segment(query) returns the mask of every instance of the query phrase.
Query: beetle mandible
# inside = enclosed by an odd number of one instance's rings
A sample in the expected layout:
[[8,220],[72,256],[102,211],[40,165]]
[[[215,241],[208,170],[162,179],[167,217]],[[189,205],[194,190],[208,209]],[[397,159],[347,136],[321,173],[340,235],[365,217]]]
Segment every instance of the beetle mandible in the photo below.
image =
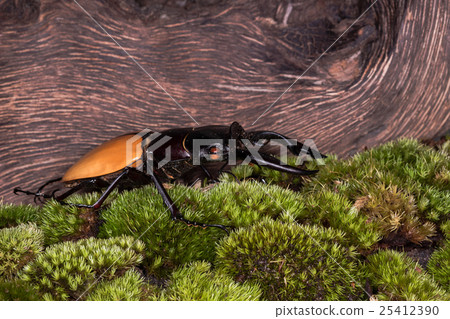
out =
[[[239,160],[249,159],[251,163],[261,166],[266,166],[277,171],[300,175],[313,175],[317,170],[306,170],[287,165],[272,155],[261,153],[257,156],[247,148],[248,144],[243,142],[249,141],[254,145],[261,141],[279,140],[285,141],[289,151],[295,155],[300,155],[304,144],[296,142],[279,133],[271,131],[258,131],[246,132],[239,123],[234,122],[229,126],[221,126],[217,125],[188,128],[177,128],[165,130],[158,134],[149,130],[145,134],[131,133],[111,139],[90,151],[66,171],[62,177],[50,180],[43,185],[35,192],[25,191],[18,188],[13,189],[15,194],[22,193],[33,195],[37,198],[52,198],[61,203],[68,204],[63,201],[70,195],[81,190],[106,189],[95,203],[91,205],[77,204],[69,204],[79,207],[91,208],[95,210],[99,209],[110,194],[117,187],[124,189],[153,183],[168,209],[173,220],[183,222],[189,226],[212,227],[218,227],[228,232],[225,225],[206,224],[185,219],[163,186],[163,182],[169,182],[193,170],[195,159],[199,159],[201,168],[209,180],[213,179],[212,175],[204,165],[205,161],[225,161],[232,155]],[[60,195],[43,193],[43,189],[48,185],[59,181],[71,188]],[[154,162],[162,162],[168,154],[170,159],[163,167],[154,167]],[[129,149],[129,140],[137,142],[138,147]],[[209,140],[223,141],[209,144]],[[218,173],[228,164],[225,162]],[[310,148],[307,155],[313,155]]]

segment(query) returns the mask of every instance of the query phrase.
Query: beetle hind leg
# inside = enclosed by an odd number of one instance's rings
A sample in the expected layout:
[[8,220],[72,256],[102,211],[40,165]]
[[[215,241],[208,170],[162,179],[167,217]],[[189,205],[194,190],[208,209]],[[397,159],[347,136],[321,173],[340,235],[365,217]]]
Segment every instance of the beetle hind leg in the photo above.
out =
[[55,194],[58,190],[59,189],[55,190],[50,194],[46,194],[42,192],[45,187],[56,182],[57,182],[61,181],[61,177],[47,181],[42,185],[41,185],[36,192],[27,191],[23,190],[19,187],[14,188],[13,192],[17,195],[20,193],[23,193],[27,195],[33,195],[35,204],[38,199],[41,203],[43,203],[42,198],[47,199],[55,198]]
[[[127,176],[130,170],[126,168],[117,176],[111,184],[109,184],[106,190],[102,194],[98,200],[92,205],[84,204],[70,204],[62,202],[62,203],[81,208],[92,208],[95,210],[100,208],[103,203],[111,193],[119,184],[122,179]],[[83,188],[88,184],[94,185],[99,181],[96,179],[92,179],[83,182],[85,183],[81,183],[67,192],[58,197],[57,200],[61,201],[68,196],[77,191]]]

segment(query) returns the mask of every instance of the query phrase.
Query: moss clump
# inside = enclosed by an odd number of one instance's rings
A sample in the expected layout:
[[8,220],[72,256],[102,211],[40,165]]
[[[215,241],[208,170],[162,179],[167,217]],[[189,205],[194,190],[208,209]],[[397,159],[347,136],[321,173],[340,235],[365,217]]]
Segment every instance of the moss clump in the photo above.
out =
[[261,290],[257,284],[245,283],[241,284],[234,282],[232,278],[224,274],[212,271],[209,263],[203,261],[201,262],[193,262],[177,270],[172,273],[168,282],[168,287],[158,295],[153,297],[154,300],[205,301],[253,301],[260,300]]
[[430,241],[430,238],[436,234],[434,223],[420,219],[414,197],[400,190],[395,186],[386,187],[380,184],[379,188],[374,188],[368,195],[358,198],[354,204],[354,208],[367,217],[367,222],[373,222],[384,238],[396,236],[398,241],[402,238],[417,244],[424,241]]
[[391,250],[385,250],[372,255],[368,257],[367,270],[371,284],[374,286],[374,291],[377,292],[376,297],[380,300],[406,301],[429,300],[448,300],[450,296],[442,289],[438,285],[429,274],[425,273],[423,269],[416,263],[411,260],[406,254]]
[[431,275],[433,275],[435,280],[445,288],[450,293],[450,240],[447,240],[444,246],[433,253],[427,265],[427,269]]
[[[63,205],[55,200],[51,200],[46,203],[42,209],[41,215],[38,222],[40,227],[45,235],[45,242],[47,246],[61,241],[70,240],[74,240],[95,236],[98,230],[98,213],[90,209],[80,208],[70,205]],[[99,197],[99,194],[95,193],[90,194],[74,195],[69,197],[67,201],[68,203],[79,204],[94,204]]]
[[446,220],[448,221],[443,222],[440,227],[441,231],[442,231],[446,238],[450,240],[450,220]]
[[4,204],[0,201],[0,228],[14,227],[22,223],[35,222],[37,221],[40,213],[40,208],[36,206],[28,205],[20,205]]
[[[359,213],[358,207],[369,205],[369,209],[362,209],[362,213],[368,213],[368,218],[383,228],[383,214],[374,213],[380,218],[376,221],[372,208],[377,205],[384,206],[385,212],[396,210],[396,205],[403,208],[405,212],[397,229],[415,243],[430,239],[434,232],[431,222],[438,225],[442,229],[448,219],[450,200],[449,183],[442,178],[450,168],[450,162],[448,154],[434,150],[414,140],[401,139],[358,154],[347,160],[338,161],[335,157],[331,156],[325,160],[326,164],[305,188],[304,192],[318,193],[324,190],[335,192],[345,197],[352,202]],[[390,220],[398,219],[398,215],[394,214]],[[316,168],[313,164],[309,164],[309,168]],[[412,233],[408,235],[410,229]]]
[[448,136],[447,135],[447,140],[441,147],[441,152],[447,155],[448,156],[450,156],[450,137]]
[[[118,236],[123,234],[133,236],[143,241],[147,247],[144,265],[150,275],[165,276],[176,267],[185,263],[196,260],[205,260],[212,261],[215,257],[215,243],[226,234],[223,230],[211,227],[205,229],[189,226],[182,222],[175,222],[171,219],[170,214],[161,197],[153,186],[148,186],[129,192],[124,192],[113,202],[109,208],[102,213],[102,217],[105,222],[101,228],[100,237]],[[186,219],[209,224],[227,224],[225,219],[218,215],[217,211],[209,206],[204,194],[199,190],[183,186],[177,185],[167,191]]]
[[341,246],[339,242],[343,240],[343,233],[329,229],[299,225],[295,223],[284,223],[266,219],[250,227],[239,229],[221,242],[217,250],[219,268],[239,282],[247,281],[260,283],[263,293],[263,297],[270,300],[352,300],[362,298],[362,289],[357,285],[361,278],[358,272],[358,262],[354,249]]
[[66,242],[53,245],[49,247],[32,262],[25,266],[20,275],[21,279],[33,285],[46,300],[71,300],[82,299],[99,280],[111,280],[120,276],[127,270],[142,262],[145,244],[130,237],[118,237],[109,239],[86,239],[75,242]]
[[137,301],[141,299],[142,293],[143,278],[139,273],[134,270],[129,270],[122,276],[114,279],[110,281],[104,281],[96,285],[96,287],[92,289],[92,292],[87,296],[86,300],[93,301]]
[[16,278],[16,279],[9,281],[4,281],[0,280],[0,301],[35,301],[39,300],[38,292],[33,288],[30,284]]
[[300,217],[305,208],[301,197],[297,194],[291,191],[275,185],[266,185],[253,181],[246,181],[239,183],[233,181],[231,182],[224,182],[214,186],[207,194],[207,199],[209,202],[209,207],[213,207],[218,210],[219,214],[231,220],[230,225],[237,227],[246,227],[260,220],[265,217],[270,217],[274,219],[291,217],[295,219]]
[[354,246],[361,251],[368,250],[383,237],[381,233],[373,224],[367,222],[367,217],[357,213],[354,209],[351,201],[346,196],[330,190],[324,189],[324,190],[304,196],[305,210],[302,214],[303,218],[299,220],[302,223],[317,224],[326,227],[330,227],[345,233],[345,244]]
[[31,223],[29,224],[22,224],[16,227],[10,228],[5,228],[0,230],[0,278],[11,279],[16,275],[18,271],[34,258],[43,248],[43,233],[37,228],[35,224]]

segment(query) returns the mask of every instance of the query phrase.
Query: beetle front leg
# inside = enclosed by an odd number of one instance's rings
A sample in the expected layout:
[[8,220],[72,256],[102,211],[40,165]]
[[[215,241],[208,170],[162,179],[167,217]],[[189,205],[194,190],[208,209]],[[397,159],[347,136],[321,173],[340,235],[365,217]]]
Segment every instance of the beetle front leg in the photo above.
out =
[[208,179],[208,181],[215,183],[220,182],[216,179],[215,179],[209,171],[204,165],[201,164],[199,165],[200,167],[203,171],[207,177]]

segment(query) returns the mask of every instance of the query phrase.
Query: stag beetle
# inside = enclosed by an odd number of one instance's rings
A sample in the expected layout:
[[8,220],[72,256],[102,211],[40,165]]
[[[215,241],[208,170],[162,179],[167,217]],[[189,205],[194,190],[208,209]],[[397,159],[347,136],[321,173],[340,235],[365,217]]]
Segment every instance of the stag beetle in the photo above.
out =
[[[318,172],[314,170],[305,170],[285,164],[275,157],[268,154],[255,154],[249,146],[265,143],[274,139],[285,141],[289,151],[299,156],[304,144],[293,142],[285,136],[271,131],[260,131],[246,132],[240,124],[235,122],[228,126],[221,126],[217,125],[189,128],[176,128],[157,133],[147,130],[137,133],[130,133],[112,139],[93,149],[67,170],[64,176],[48,181],[35,192],[24,191],[19,188],[14,189],[15,194],[22,193],[33,195],[37,198],[52,198],[64,204],[64,200],[70,195],[81,190],[91,190],[106,189],[93,205],[71,204],[80,207],[99,209],[105,200],[116,187],[123,189],[131,188],[150,183],[154,183],[165,204],[168,208],[173,220],[185,222],[188,226],[217,227],[227,231],[226,226],[201,223],[185,219],[168,194],[164,187],[162,182],[169,182],[193,169],[196,160],[208,178],[212,180],[212,175],[204,165],[206,161],[221,161],[225,162],[220,171],[227,165],[225,161],[232,157],[241,160],[246,159],[259,166],[265,166],[283,172],[300,175],[310,175]],[[47,185],[59,181],[71,188],[61,195],[47,194],[42,192]],[[163,166],[155,167],[155,163],[166,162]],[[309,155],[313,155],[309,148]]]

